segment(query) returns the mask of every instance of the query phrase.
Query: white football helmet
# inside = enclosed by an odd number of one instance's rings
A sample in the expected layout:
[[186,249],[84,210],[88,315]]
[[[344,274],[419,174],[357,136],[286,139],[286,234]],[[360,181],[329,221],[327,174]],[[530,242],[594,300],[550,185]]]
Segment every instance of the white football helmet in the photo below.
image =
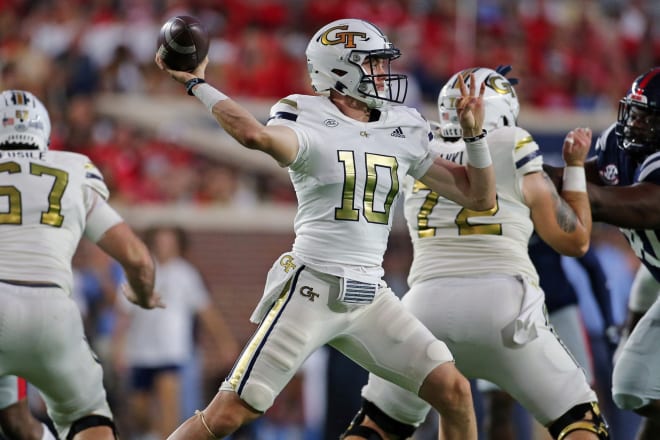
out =
[[4,90],[0,102],[0,113],[2,117],[2,125],[0,129],[0,150],[35,149],[46,151],[48,147],[51,129],[51,125],[48,113],[43,104],[32,93],[21,90]]
[[458,75],[462,76],[469,91],[470,84],[469,75],[474,73],[477,87],[480,87],[481,83],[485,81],[486,87],[484,94],[485,114],[483,128],[489,131],[504,126],[515,126],[520,107],[514,88],[506,77],[494,70],[488,68],[478,67],[461,71],[453,75],[443,87],[438,95],[438,106],[440,122],[440,132],[442,137],[446,139],[456,139],[462,137],[462,131],[456,109],[456,100],[462,96],[458,84]]
[[[400,56],[400,51],[392,45],[378,27],[366,21],[357,19],[341,19],[333,22],[321,28],[311,39],[306,50],[306,54],[312,86],[317,93],[324,94],[333,89],[342,94],[350,96],[365,103],[371,108],[381,107],[385,102],[403,103],[407,92],[407,77],[403,74],[391,74],[390,69],[391,61]],[[382,72],[374,72],[373,64],[362,65],[368,57],[386,61]]]

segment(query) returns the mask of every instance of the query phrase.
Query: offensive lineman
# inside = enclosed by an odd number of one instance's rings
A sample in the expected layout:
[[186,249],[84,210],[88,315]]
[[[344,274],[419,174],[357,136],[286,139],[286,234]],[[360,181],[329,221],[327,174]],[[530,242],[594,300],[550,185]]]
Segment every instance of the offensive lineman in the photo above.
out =
[[86,156],[69,152],[48,151],[50,120],[44,105],[31,93],[20,90],[6,90],[0,94],[0,111],[3,121],[0,131],[0,305],[0,377],[16,375],[24,378],[38,389],[61,439],[74,440],[110,440],[116,438],[115,428],[103,385],[101,366],[86,341],[79,309],[71,298],[72,280],[71,259],[83,234],[96,243],[123,266],[130,286],[125,286],[124,293],[130,301],[144,308],[162,307],[159,297],[153,293],[154,265],[148,250],[114,209],[107,204],[108,190],[99,171]]
[[[590,243],[591,219],[583,164],[591,144],[591,131],[580,127],[568,133],[563,146],[563,157],[568,166],[561,197],[542,168],[542,158],[538,146],[527,131],[515,125],[520,107],[512,84],[502,75],[510,69],[473,68],[456,73],[440,91],[439,101],[441,141],[434,142],[434,152],[462,164],[464,160],[464,147],[455,114],[456,86],[460,77],[472,74],[486,85],[484,127],[489,130],[489,143],[497,180],[497,205],[491,210],[468,210],[438,195],[421,182],[408,179],[404,182],[405,204],[404,210],[413,244],[414,257],[408,278],[410,289],[401,300],[438,338],[446,342],[454,354],[457,368],[468,377],[486,379],[512,395],[557,439],[608,439],[608,427],[599,410],[596,397],[583,371],[549,325],[544,306],[544,294],[539,285],[538,275],[528,255],[528,240],[534,230],[558,252],[573,256],[584,255]],[[363,388],[363,407],[345,434],[345,439],[379,440],[385,431],[390,439],[408,438],[425,418],[430,408],[416,396],[374,375],[370,375],[368,384]]]

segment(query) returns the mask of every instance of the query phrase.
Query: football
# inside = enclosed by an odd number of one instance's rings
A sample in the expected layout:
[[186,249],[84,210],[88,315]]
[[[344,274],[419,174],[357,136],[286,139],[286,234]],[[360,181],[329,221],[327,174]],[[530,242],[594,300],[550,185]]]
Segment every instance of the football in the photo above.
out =
[[173,70],[187,71],[189,72],[195,69],[208,53],[209,45],[209,38],[206,30],[198,19],[194,17],[181,15],[173,17],[166,21],[160,29],[158,40],[158,54],[166,66]]

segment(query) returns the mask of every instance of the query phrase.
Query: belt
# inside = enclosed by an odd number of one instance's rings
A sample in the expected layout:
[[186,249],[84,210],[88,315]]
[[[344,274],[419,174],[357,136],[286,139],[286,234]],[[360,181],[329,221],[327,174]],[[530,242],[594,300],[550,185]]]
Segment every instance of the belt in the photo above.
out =
[[13,280],[0,279],[0,283],[8,284],[12,285],[29,287],[40,288],[62,288],[58,284],[50,282],[29,281]]

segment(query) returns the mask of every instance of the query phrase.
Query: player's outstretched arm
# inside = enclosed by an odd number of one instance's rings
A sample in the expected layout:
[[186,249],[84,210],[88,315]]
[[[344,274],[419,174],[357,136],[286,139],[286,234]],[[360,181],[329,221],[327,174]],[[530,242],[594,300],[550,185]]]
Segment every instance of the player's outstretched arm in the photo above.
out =
[[[596,157],[592,157],[585,164],[585,168],[587,180],[587,190],[591,206],[593,221],[608,223],[618,227],[640,229],[660,229],[660,204],[656,201],[660,199],[660,185],[649,182],[640,182],[633,185],[623,186],[607,186],[600,180],[596,164]],[[544,164],[544,169],[558,188],[561,189],[561,184],[564,168]]]
[[247,148],[263,151],[271,156],[282,166],[289,165],[295,159],[298,149],[298,140],[294,131],[287,127],[281,126],[268,127],[263,125],[250,113],[236,102],[205,82],[205,70],[209,60],[207,56],[192,72],[170,70],[166,67],[158,55],[156,55],[155,62],[160,69],[165,71],[178,82],[185,85],[188,93],[195,96],[210,110],[217,121],[227,133]]
[[121,222],[107,230],[97,243],[101,249],[120,263],[124,270],[128,281],[129,286],[123,286],[124,292],[122,292],[129,300],[143,308],[149,309],[164,306],[160,298],[154,291],[155,266],[151,255],[146,245],[133,231],[127,223]]
[[[597,157],[595,156],[586,160],[584,166],[588,189],[588,193],[591,185],[602,185],[602,181],[600,179],[597,166]],[[550,178],[559,192],[562,190],[562,182],[564,170],[564,167],[555,166],[544,163],[543,168]]]
[[660,229],[660,185],[649,182],[641,182],[628,186],[607,186],[587,185],[592,209],[593,220],[608,223],[618,227],[640,229]]
[[591,143],[591,130],[586,128],[579,128],[570,132],[566,137],[563,148],[563,155],[567,166],[563,171],[561,196],[557,191],[550,177],[544,172],[530,173],[524,177],[523,186],[523,192],[526,202],[530,209],[535,228],[541,238],[558,252],[565,255],[576,256],[582,256],[589,248],[592,222],[589,201],[586,190],[586,181],[584,165]]

